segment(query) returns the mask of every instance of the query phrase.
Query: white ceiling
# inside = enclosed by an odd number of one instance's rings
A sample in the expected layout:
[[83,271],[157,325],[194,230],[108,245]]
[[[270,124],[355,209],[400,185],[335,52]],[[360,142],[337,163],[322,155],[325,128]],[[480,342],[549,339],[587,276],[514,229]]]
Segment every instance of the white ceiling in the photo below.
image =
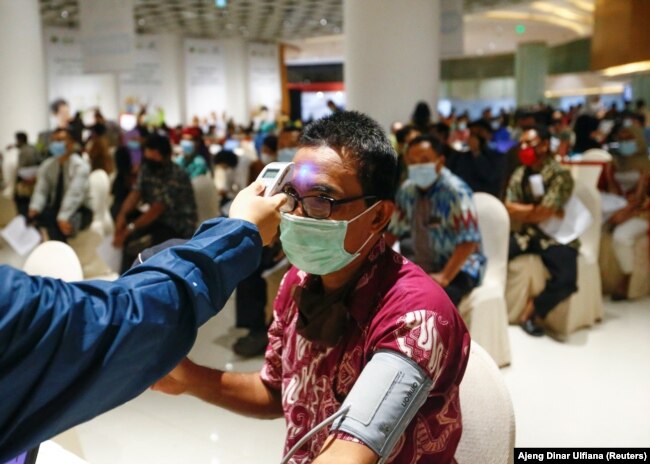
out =
[[[214,0],[135,0],[135,19],[138,32],[147,33],[178,32],[191,37],[243,37],[251,39],[289,42],[296,46],[289,53],[289,59],[301,61],[341,61],[343,29],[342,0],[226,0],[225,8],[217,8]],[[592,30],[594,0],[463,0],[465,10],[464,55],[479,55],[512,52],[520,41],[544,41],[555,44],[590,35]],[[76,27],[78,19],[78,0],[40,0],[43,22],[47,25]],[[525,26],[525,33],[517,33],[516,26]]]

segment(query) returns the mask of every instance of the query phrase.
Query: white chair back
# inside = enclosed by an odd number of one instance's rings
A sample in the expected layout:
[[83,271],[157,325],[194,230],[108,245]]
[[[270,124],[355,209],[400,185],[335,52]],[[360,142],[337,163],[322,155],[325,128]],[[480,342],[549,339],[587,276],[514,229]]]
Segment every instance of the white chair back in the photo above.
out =
[[[571,172],[573,177],[577,183],[585,184],[591,186],[596,187],[604,166],[604,165],[612,161],[612,157],[607,151],[600,149],[590,149],[583,153],[578,164],[575,164],[571,165]],[[585,163],[585,165],[579,164],[581,162]]]
[[18,170],[18,150],[14,149],[5,151],[2,155],[2,178],[5,184],[5,192],[2,192],[6,198],[13,200],[13,196],[16,178]]
[[586,231],[581,234],[580,239],[581,243],[580,254],[584,256],[589,263],[597,263],[599,255],[602,223],[601,219],[602,215],[601,200],[598,190],[593,186],[576,182],[574,192],[579,199],[589,211],[593,219]]
[[65,243],[57,241],[47,241],[37,246],[28,257],[22,269],[30,275],[58,278],[65,281],[79,281],[83,279],[82,267],[78,257],[72,248]]
[[468,364],[460,388],[460,398],[463,423],[463,432],[455,456],[457,464],[500,464],[514,462],[515,421],[513,408],[509,393],[499,369],[488,353],[477,342],[472,342]]
[[506,208],[500,200],[490,194],[479,192],[473,195],[474,200],[478,214],[478,220],[481,233],[483,253],[487,258],[487,264],[483,284],[496,283],[501,289],[505,289],[507,277],[509,236],[510,222]]
[[90,195],[91,207],[93,211],[93,221],[90,228],[97,232],[102,237],[112,235],[114,230],[114,224],[110,212],[110,180],[108,175],[104,170],[98,169],[90,173],[89,180]]
[[206,220],[219,216],[219,196],[212,179],[207,175],[196,176],[192,181],[192,185],[197,207],[198,222],[201,223]]

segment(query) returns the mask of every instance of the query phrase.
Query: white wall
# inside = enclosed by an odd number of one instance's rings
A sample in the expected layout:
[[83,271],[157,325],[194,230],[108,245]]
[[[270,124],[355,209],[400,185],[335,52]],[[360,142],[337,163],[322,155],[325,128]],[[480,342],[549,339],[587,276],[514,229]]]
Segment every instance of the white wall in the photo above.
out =
[[44,59],[39,4],[38,0],[0,0],[0,100],[1,104],[0,119],[0,150],[14,141],[14,133],[18,130],[23,130],[28,132],[32,141],[35,141],[37,133],[46,127],[47,114]]

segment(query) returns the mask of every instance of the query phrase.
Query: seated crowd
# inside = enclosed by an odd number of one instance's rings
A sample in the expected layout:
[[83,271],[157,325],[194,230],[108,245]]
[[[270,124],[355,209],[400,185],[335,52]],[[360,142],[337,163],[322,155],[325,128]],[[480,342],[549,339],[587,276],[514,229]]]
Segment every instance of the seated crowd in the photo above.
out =
[[[451,462],[462,433],[459,388],[469,357],[470,333],[458,308],[480,287],[490,264],[486,239],[494,231],[482,229],[475,198],[491,198],[510,220],[511,232],[500,237],[511,261],[523,255],[538,255],[549,274],[542,291],[530,297],[517,320],[526,333],[540,337],[549,331],[545,321],[560,303],[578,291],[580,236],[565,241],[549,232],[548,221],[562,221],[579,185],[567,166],[587,156],[589,149],[603,149],[613,156],[604,165],[597,187],[617,208],[603,212],[603,229],[612,233],[616,259],[624,275],[612,298],[624,300],[634,266],[636,241],[649,233],[650,199],[650,160],[642,101],[636,111],[574,107],[567,113],[544,106],[495,115],[487,109],[473,122],[467,114],[433,117],[426,103],[418,103],[409,124],[395,123],[388,135],[370,117],[334,106],[331,115],[306,125],[269,116],[265,108],[245,128],[215,117],[173,129],[140,113],[134,128],[116,127],[96,111],[94,125],[86,126],[76,117],[71,119],[65,100],[52,105],[59,127],[40,135],[38,146],[30,145],[24,132],[16,133],[17,168],[12,185],[16,210],[51,240],[68,241],[89,227],[93,219],[89,174],[99,170],[111,178],[113,237],[107,237],[122,254],[120,273],[149,258],[154,251],[189,240],[199,226],[200,204],[195,182],[209,180],[222,215],[227,217],[229,205],[237,192],[254,181],[267,163],[293,160],[296,172],[285,186],[279,236],[264,249],[258,269],[238,284],[235,303],[236,325],[249,331],[232,345],[236,354],[246,357],[265,355],[262,370],[254,373],[225,372],[185,360],[152,388],[170,394],[186,393],[235,412],[264,418],[285,416],[287,424],[286,452],[295,447],[294,460],[310,462],[320,456],[353,458],[357,462],[374,462],[376,455],[394,462],[414,462],[427,454],[432,462]],[[346,417],[307,438],[307,432],[342,408],[347,397],[368,395],[383,370],[411,376],[403,415],[384,441],[363,436]]]
[[[544,291],[529,300],[519,320],[527,334],[544,335],[544,319],[559,303],[577,291],[577,261],[580,239],[561,243],[542,230],[544,222],[561,217],[574,191],[575,181],[562,162],[576,160],[587,150],[601,148],[612,154],[612,162],[605,163],[598,186],[603,195],[616,196],[622,206],[606,214],[603,229],[612,233],[614,253],[623,276],[612,298],[625,300],[635,257],[635,240],[648,233],[650,172],[645,106],[640,100],[636,109],[598,109],[591,100],[587,106],[578,105],[565,112],[542,105],[512,113],[502,110],[496,115],[488,108],[473,122],[467,114],[433,117],[427,103],[418,103],[409,123],[394,123],[388,136],[397,155],[398,188],[394,199],[396,208],[385,234],[390,245],[399,242],[401,253],[423,269],[442,288],[457,307],[480,283],[487,264],[483,249],[481,231],[472,194],[479,191],[501,199],[511,220],[509,260],[524,254],[539,255],[549,275]],[[173,128],[147,117],[145,108],[137,117],[137,125],[127,130],[107,121],[97,109],[93,124],[85,126],[78,114],[71,119],[67,103],[60,99],[51,106],[59,127],[41,134],[37,145],[30,144],[24,131],[16,133],[17,171],[13,192],[17,212],[47,233],[48,239],[65,241],[89,227],[92,219],[88,173],[101,169],[111,176],[111,213],[116,227],[111,243],[122,250],[121,273],[130,267],[143,249],[174,239],[189,239],[197,228],[198,213],[191,181],[202,176],[213,177],[222,213],[227,216],[228,205],[238,190],[253,182],[268,162],[293,160],[301,143],[302,122],[291,123],[286,116],[273,119],[264,107],[246,128],[212,115],[204,120],[195,117],[190,126]],[[267,270],[277,267],[285,257],[278,239],[266,250],[259,269],[240,284],[237,300],[237,325],[250,331],[233,346],[242,357],[263,354],[268,342],[269,304],[277,285],[267,289]]]

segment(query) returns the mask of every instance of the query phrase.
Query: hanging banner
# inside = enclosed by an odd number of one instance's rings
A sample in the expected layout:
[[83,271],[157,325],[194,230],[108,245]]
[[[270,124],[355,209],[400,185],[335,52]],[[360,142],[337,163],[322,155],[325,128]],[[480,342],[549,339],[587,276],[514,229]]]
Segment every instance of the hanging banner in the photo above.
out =
[[250,109],[254,111],[258,109],[262,106],[266,106],[273,114],[279,110],[281,102],[281,82],[278,51],[278,46],[274,44],[253,43],[249,43],[247,48],[248,52],[249,94],[249,101]]
[[151,113],[160,108],[164,109],[164,100],[161,41],[156,35],[143,35],[137,37],[136,46],[136,60],[134,70],[120,73],[119,78],[119,103],[120,111],[131,113],[137,113],[142,107],[146,107]]
[[184,44],[185,71],[186,87],[186,111],[188,120],[196,116],[200,118],[206,117],[213,112],[220,114],[226,109],[226,81],[224,51],[217,41],[204,39],[185,39]]
[[84,63],[84,71],[89,72],[112,72],[133,70],[135,62],[135,43],[134,0],[79,0],[79,15]]
[[81,111],[89,111],[99,107],[107,118],[113,118],[117,117],[115,80],[115,76],[111,74],[84,74],[84,67],[80,34],[78,30],[63,28],[44,28],[44,34],[48,98],[48,102],[61,98],[65,99],[69,104],[72,112]]
[[463,2],[456,0],[441,0],[440,8],[441,10],[441,24],[440,48],[441,58],[462,56],[464,53],[464,33],[463,10]]

